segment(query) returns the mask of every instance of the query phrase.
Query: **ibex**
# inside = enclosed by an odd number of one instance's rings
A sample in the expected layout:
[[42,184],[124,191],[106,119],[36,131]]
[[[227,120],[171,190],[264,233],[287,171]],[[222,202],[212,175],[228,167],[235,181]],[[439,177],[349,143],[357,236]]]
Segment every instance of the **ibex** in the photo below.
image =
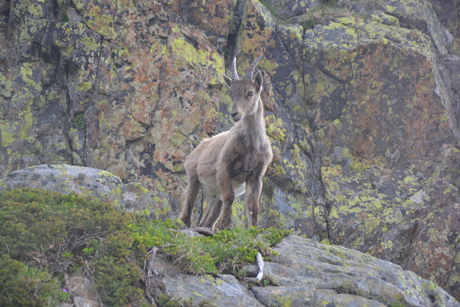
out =
[[233,102],[231,115],[236,124],[229,130],[203,140],[190,154],[186,159],[184,165],[188,179],[185,200],[180,219],[189,227],[191,226],[191,215],[200,186],[204,195],[208,200],[207,211],[198,226],[213,228],[222,211],[221,228],[230,229],[232,225],[232,207],[235,197],[242,195],[246,192],[245,201],[250,213],[250,222],[253,227],[258,225],[259,202],[262,188],[262,179],[273,156],[271,146],[266,133],[263,104],[260,96],[263,88],[263,77],[260,71],[254,74],[256,67],[262,56],[260,56],[251,65],[244,77],[239,78],[236,68],[236,57],[232,63],[232,78],[223,76],[226,83],[230,88],[229,92]]

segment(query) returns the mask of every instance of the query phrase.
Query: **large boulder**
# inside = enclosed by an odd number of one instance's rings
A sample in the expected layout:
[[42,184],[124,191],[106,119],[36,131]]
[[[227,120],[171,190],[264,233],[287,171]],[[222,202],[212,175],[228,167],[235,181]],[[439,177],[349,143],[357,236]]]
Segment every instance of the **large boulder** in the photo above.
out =
[[152,219],[167,218],[175,218],[175,214],[167,203],[163,203],[156,195],[147,189],[140,183],[131,183],[123,184],[121,179],[117,176],[109,172],[99,169],[88,167],[61,164],[59,165],[41,165],[30,167],[15,171],[3,178],[0,178],[0,190],[11,190],[21,188],[36,188],[66,194],[74,193],[79,195],[96,197],[104,201],[108,201],[118,208],[131,212],[135,211],[140,212]]
[[66,194],[75,193],[84,196],[91,196],[102,199],[106,199],[120,206],[122,202],[122,183],[120,178],[106,171],[94,168],[74,166],[65,165],[41,165],[30,167],[15,171],[11,173],[0,181],[0,190],[11,190],[21,188],[36,188]]
[[[377,307],[390,306],[460,306],[457,300],[435,284],[418,276],[414,272],[404,270],[399,266],[363,253],[338,246],[325,245],[297,236],[289,236],[274,248],[278,255],[270,262],[266,262],[264,268],[265,276],[261,284],[250,284],[241,282],[231,275],[212,275],[196,276],[182,274],[166,261],[159,259],[156,263],[156,269],[165,274],[164,281],[167,289],[176,299],[189,300],[198,305],[206,302],[222,306],[330,306],[373,306]],[[249,274],[253,273],[253,268],[248,268]]]
[[432,282],[423,279],[412,272],[403,270],[400,266],[376,258],[369,255],[337,246],[324,245],[298,236],[289,236],[276,246],[275,250],[278,254],[272,263],[266,263],[266,275],[271,284],[265,287],[254,287],[253,291],[257,299],[267,306],[281,306],[286,303],[290,306],[320,306],[330,304],[336,306],[459,306],[458,302],[445,291]]

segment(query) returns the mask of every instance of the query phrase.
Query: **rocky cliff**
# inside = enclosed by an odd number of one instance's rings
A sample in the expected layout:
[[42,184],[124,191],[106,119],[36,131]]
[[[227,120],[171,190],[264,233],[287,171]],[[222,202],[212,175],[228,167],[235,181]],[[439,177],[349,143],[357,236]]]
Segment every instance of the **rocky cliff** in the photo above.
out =
[[[22,167],[50,163],[63,163],[93,167],[114,173],[124,182],[140,182],[148,190],[156,208],[165,208],[163,214],[177,214],[186,184],[181,161],[202,138],[227,129],[232,125],[228,112],[231,102],[221,79],[233,55],[238,57],[238,66],[244,68],[259,54],[265,55],[260,64],[266,76],[265,99],[267,130],[276,154],[265,181],[260,225],[294,228],[311,238],[350,247],[396,263],[439,284],[456,297],[460,298],[459,227],[460,206],[458,198],[460,150],[458,146],[460,46],[459,4],[436,0],[321,1],[317,0],[166,1],[0,0],[0,174],[4,176]],[[246,212],[240,200],[234,207],[236,225],[246,225]]]

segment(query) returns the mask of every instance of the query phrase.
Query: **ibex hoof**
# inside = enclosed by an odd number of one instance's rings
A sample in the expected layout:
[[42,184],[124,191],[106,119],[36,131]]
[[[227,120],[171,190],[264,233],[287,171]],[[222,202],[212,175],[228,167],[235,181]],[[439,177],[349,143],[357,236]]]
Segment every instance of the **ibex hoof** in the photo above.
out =
[[232,223],[231,221],[228,221],[220,223],[220,227],[218,228],[223,229],[231,230],[232,228]]
[[178,219],[182,220],[182,221],[187,227],[188,228],[192,227],[191,226],[191,219],[189,218],[183,218],[182,216]]

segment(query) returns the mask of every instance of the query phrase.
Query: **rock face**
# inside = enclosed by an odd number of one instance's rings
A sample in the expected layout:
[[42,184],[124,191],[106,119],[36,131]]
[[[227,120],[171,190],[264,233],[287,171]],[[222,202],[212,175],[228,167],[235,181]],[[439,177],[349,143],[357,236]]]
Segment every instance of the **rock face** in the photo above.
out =
[[207,276],[198,276],[184,275],[177,272],[164,261],[157,262],[158,270],[166,272],[164,280],[168,291],[177,298],[192,299],[192,303],[209,302],[218,306],[356,306],[459,306],[458,302],[445,291],[432,282],[423,279],[410,271],[404,271],[400,266],[372,257],[372,256],[338,246],[329,246],[296,236],[288,236],[275,249],[278,253],[273,262],[265,263],[265,278],[267,286],[254,285],[248,289],[247,285],[240,282],[230,275]]
[[[228,112],[231,102],[221,78],[233,56],[238,56],[238,67],[246,67],[259,54],[265,55],[260,63],[266,78],[264,97],[268,134],[271,139],[275,156],[265,181],[260,225],[295,228],[308,237],[354,248],[396,263],[439,284],[456,297],[460,298],[459,231],[460,202],[458,198],[460,153],[459,145],[460,57],[459,4],[438,0],[328,1],[324,0],[242,1],[143,1],[24,0],[0,2],[0,175],[5,176],[24,167],[45,164],[68,164],[102,169],[117,175],[126,185],[125,201],[131,206],[154,207],[160,215],[178,214],[185,185],[182,160],[202,138],[225,130],[232,125]],[[233,206],[236,226],[246,225],[248,215],[241,200]]]

